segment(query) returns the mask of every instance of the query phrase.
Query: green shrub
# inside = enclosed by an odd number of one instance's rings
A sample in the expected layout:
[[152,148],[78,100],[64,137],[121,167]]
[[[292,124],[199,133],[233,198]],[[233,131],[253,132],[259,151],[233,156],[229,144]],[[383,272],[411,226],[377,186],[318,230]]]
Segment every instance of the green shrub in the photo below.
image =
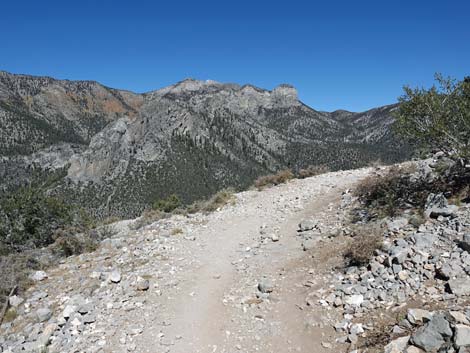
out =
[[54,242],[54,232],[60,228],[70,225],[74,222],[72,208],[59,199],[45,195],[41,189],[29,187],[24,187],[0,200],[0,240],[6,252],[15,251],[22,251],[28,249],[46,246]]
[[468,160],[470,156],[470,77],[466,77],[463,81],[459,81],[436,74],[435,78],[437,85],[429,89],[404,87],[405,94],[399,98],[400,105],[395,113],[396,120],[395,127],[397,132],[419,146],[429,151],[437,149],[455,157],[461,157]]
[[153,209],[155,210],[162,211],[168,213],[170,213],[182,205],[181,201],[177,195],[173,194],[164,199],[161,199],[156,201],[153,205]]

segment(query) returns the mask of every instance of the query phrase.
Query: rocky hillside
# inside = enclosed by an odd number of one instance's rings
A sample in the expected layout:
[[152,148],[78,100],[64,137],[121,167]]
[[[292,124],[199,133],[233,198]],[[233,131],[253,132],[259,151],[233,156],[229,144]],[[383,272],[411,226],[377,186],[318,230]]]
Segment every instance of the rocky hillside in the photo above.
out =
[[[208,214],[175,215],[138,228],[139,219],[122,221],[111,225],[113,235],[103,241],[94,252],[71,256],[55,265],[30,273],[32,284],[28,290],[10,296],[6,318],[0,326],[0,352],[167,352],[176,353],[199,352],[302,352],[337,353],[424,353],[468,353],[470,346],[470,314],[468,305],[470,296],[470,204],[454,196],[450,201],[435,189],[429,188],[423,209],[409,209],[392,217],[388,216],[372,222],[351,222],[351,215],[364,206],[357,197],[357,186],[369,180],[383,177],[393,168],[383,167],[330,173],[304,179],[298,179],[261,191],[251,190],[234,195],[234,201]],[[438,158],[411,164],[414,177],[430,181],[438,176],[442,159]],[[366,254],[352,263],[348,254],[353,248]],[[368,240],[378,240],[371,248]]]
[[361,166],[378,159],[386,162],[399,161],[409,156],[409,149],[394,138],[390,130],[392,105],[361,113],[340,111],[329,113],[316,111],[299,101],[295,88],[284,84],[270,91],[248,85],[224,84],[212,81],[186,80],[159,90],[142,94],[108,88],[96,82],[57,80],[45,77],[34,77],[0,72],[0,176],[5,190],[35,178],[41,180],[53,172],[55,181],[51,186],[51,192],[66,195],[71,202],[87,206],[101,216],[115,214],[128,216],[137,214],[154,200],[176,193],[187,203],[205,197],[224,187],[233,186],[242,188],[250,185],[257,176],[285,168],[297,169],[311,165],[326,164],[332,169],[346,169]]

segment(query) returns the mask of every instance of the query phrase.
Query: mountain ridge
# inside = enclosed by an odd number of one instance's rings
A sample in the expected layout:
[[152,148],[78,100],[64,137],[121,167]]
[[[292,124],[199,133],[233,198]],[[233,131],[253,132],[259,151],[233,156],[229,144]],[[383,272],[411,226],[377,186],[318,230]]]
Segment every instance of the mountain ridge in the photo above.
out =
[[42,170],[47,174],[62,169],[62,178],[49,192],[67,196],[72,202],[89,206],[99,215],[122,214],[138,214],[155,200],[173,193],[179,194],[185,203],[209,196],[221,188],[231,186],[244,189],[258,176],[287,168],[298,170],[309,165],[327,164],[333,170],[359,167],[379,158],[386,163],[400,161],[409,157],[410,149],[394,137],[390,127],[394,120],[390,113],[396,105],[375,108],[365,112],[355,113],[340,110],[332,113],[316,111],[299,100],[297,91],[292,85],[282,84],[269,91],[249,84],[244,85],[187,79],[157,90],[141,94],[107,87],[95,81],[56,80],[52,78],[10,74],[3,71],[0,75],[0,176],[4,179],[3,187],[8,190],[31,180],[31,169]]

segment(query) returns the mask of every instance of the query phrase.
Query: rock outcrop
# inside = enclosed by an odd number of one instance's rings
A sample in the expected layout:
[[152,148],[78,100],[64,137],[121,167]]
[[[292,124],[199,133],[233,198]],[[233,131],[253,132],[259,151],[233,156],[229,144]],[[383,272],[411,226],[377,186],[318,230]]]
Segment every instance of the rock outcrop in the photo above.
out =
[[301,102],[294,87],[283,84],[270,91],[251,86],[188,79],[168,87],[142,94],[108,88],[96,82],[59,80],[0,72],[0,171],[5,189],[12,188],[32,178],[31,170],[49,172],[59,170],[64,176],[53,192],[66,195],[71,202],[87,206],[99,215],[137,215],[154,200],[176,192],[186,203],[206,197],[226,186],[247,187],[258,176],[286,168],[298,169],[310,165],[326,164],[332,169],[346,169],[360,166],[374,160],[398,161],[407,157],[408,149],[394,138],[389,127],[393,120],[390,114],[394,106],[383,107],[363,113],[338,112],[330,113],[315,111]]

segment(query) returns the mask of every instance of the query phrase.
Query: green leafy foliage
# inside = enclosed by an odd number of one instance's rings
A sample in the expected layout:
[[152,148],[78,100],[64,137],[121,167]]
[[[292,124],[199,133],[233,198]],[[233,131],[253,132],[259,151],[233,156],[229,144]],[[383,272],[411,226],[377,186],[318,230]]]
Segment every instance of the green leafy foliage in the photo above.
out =
[[445,78],[437,73],[434,80],[438,83],[429,89],[404,87],[404,95],[399,98],[400,104],[395,114],[396,120],[395,127],[397,132],[408,139],[426,150],[431,150],[435,149],[446,152],[448,154],[468,159],[470,155],[470,78],[468,77],[460,82],[450,78]]
[[57,198],[46,196],[41,189],[32,187],[23,187],[9,195],[0,201],[0,241],[5,251],[20,251],[26,249],[40,247],[51,244],[54,240],[54,232],[61,227],[72,224],[73,219],[70,206],[66,205],[63,201]]
[[182,205],[180,198],[177,195],[173,194],[164,199],[157,200],[153,205],[153,209],[155,210],[162,211],[168,213],[173,211]]

